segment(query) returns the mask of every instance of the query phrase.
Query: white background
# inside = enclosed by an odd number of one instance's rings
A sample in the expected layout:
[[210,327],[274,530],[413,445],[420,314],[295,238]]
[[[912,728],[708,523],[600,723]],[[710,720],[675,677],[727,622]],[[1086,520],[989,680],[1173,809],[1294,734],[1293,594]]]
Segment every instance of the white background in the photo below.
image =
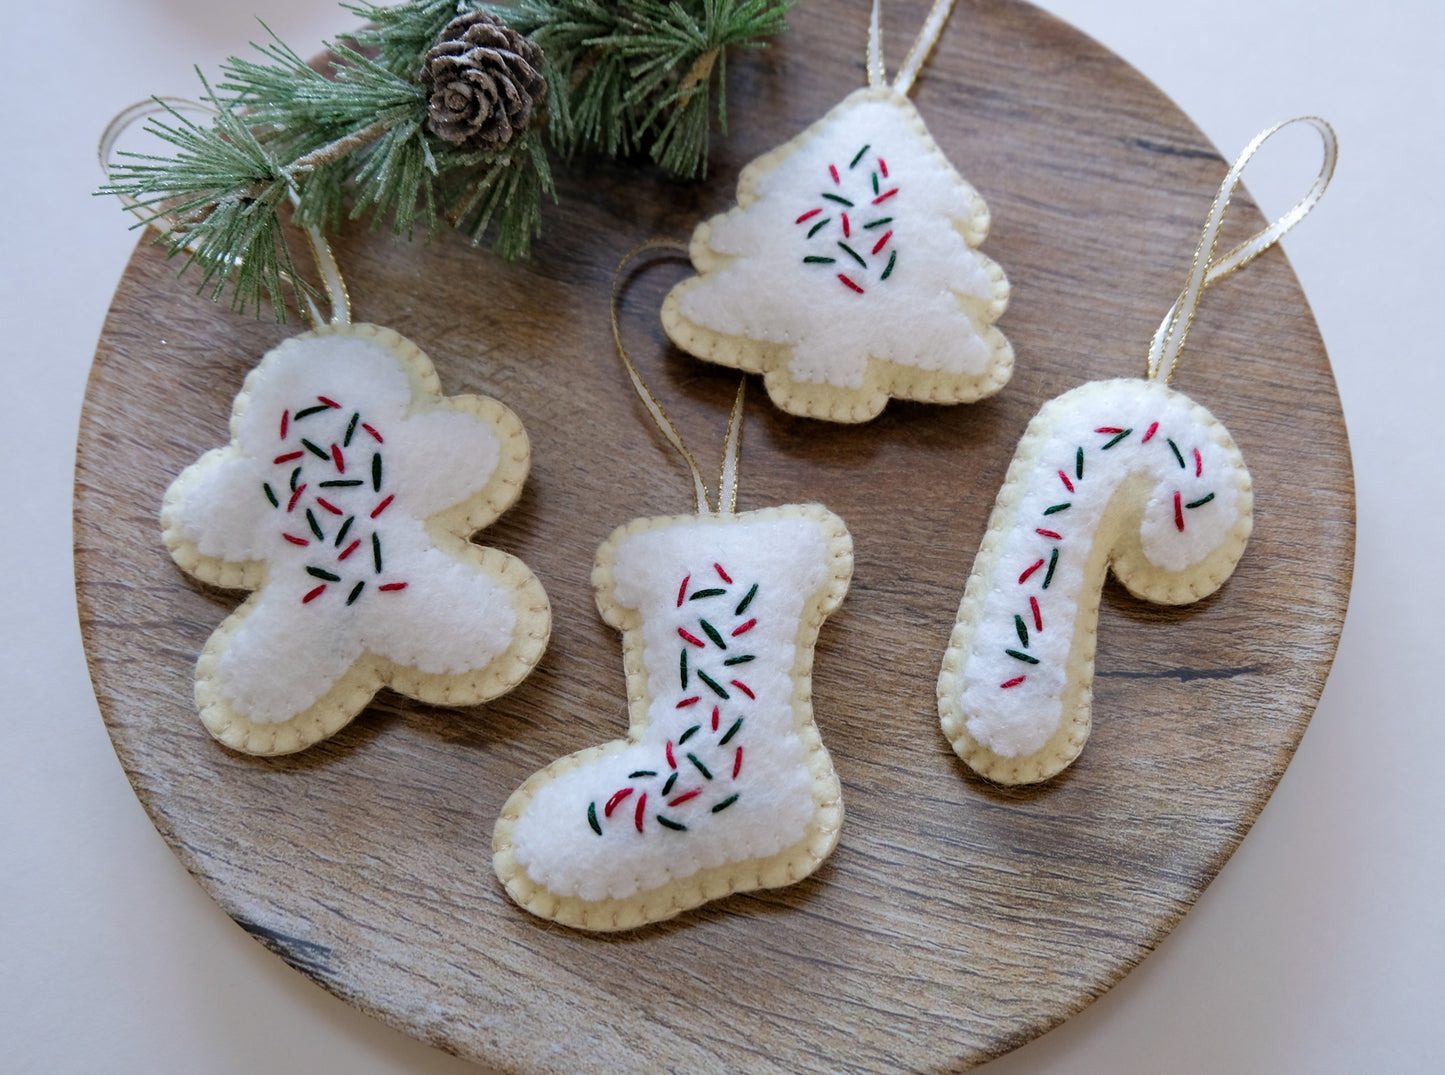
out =
[[[1436,648],[1445,638],[1445,444],[1439,416],[1445,382],[1438,325],[1445,170],[1445,7],[1436,0],[1047,0],[1043,5],[1120,53],[1180,104],[1227,157],[1273,120],[1311,111],[1330,117],[1342,137],[1341,169],[1319,210],[1284,242],[1330,349],[1351,434],[1358,491],[1358,553],[1352,604],[1331,681],[1299,752],[1255,829],[1184,922],[1142,966],[1079,1017],[987,1068],[991,1075],[1048,1073],[1445,1071],[1440,1019],[1445,860],[1441,845],[1445,748]],[[11,0],[0,28],[0,191],[5,195],[0,295],[6,339],[0,396],[4,499],[0,535],[0,676],[7,700],[0,731],[0,1067],[26,1072],[469,1072],[478,1070],[354,1012],[264,951],[207,899],[150,826],[111,750],[86,674],[74,607],[70,520],[73,453],[87,369],[111,294],[135,242],[113,202],[96,198],[95,139],[110,114],[150,93],[194,95],[193,62],[207,70],[255,36],[254,12],[305,55],[350,21],[330,0],[74,0],[66,4]],[[1246,178],[1268,213],[1286,209],[1315,163],[1302,154]]]

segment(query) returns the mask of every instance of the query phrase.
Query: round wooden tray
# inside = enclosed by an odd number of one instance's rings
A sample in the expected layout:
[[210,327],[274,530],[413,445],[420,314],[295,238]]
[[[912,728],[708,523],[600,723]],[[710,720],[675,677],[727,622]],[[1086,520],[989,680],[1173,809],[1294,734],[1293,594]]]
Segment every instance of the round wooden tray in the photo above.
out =
[[[478,539],[522,557],[545,583],[556,618],[551,647],[536,672],[512,693],[476,710],[436,710],[385,694],[343,733],[301,755],[271,761],[236,755],[210,741],[193,712],[192,665],[207,636],[239,598],[188,581],[160,547],[156,515],[166,483],[204,450],[225,442],[231,397],[264,351],[299,328],[248,321],[193,295],[153,246],[137,248],[100,339],[81,428],[76,486],[76,566],[83,632],[101,709],[123,765],[157,827],[206,890],[259,941],[340,997],[440,1048],[520,1071],[940,1069],[977,1063],[1037,1036],[1104,992],[1167,935],[1238,844],[1280,778],[1311,716],[1331,663],[1347,600],[1353,548],[1353,483],[1339,399],[1308,305],[1279,250],[1208,293],[1175,384],[1215,412],[1240,444],[1257,483],[1256,533],[1235,575],[1214,598],[1178,610],[1138,603],[1111,581],[1102,601],[1093,737],[1075,766],[1041,788],[1002,791],[971,777],[939,731],[933,688],[965,579],[1017,439],[1040,403],[1086,380],[1141,374],[1149,337],[1180,287],[1225,161],[1154,87],[1091,40],[1024,3],[960,5],[914,95],[940,146],[991,203],[995,225],[984,248],[1010,275],[1015,300],[1000,324],[1018,351],[1018,373],[998,397],[969,407],[897,404],[862,428],[785,417],[753,386],[744,439],[741,507],[820,500],[848,521],[858,553],[853,589],[822,631],[814,677],[816,718],[843,780],[847,816],[838,850],[814,876],[791,888],[728,898],[664,924],[617,936],[590,936],[535,919],[510,904],[490,868],[490,836],[503,799],[533,771],[561,754],[622,735],[626,724],[619,637],[597,617],[588,576],[597,544],[628,518],[688,510],[689,481],[634,399],[609,339],[608,281],[622,253],[649,236],[685,237],[702,217],[728,208],[741,164],[794,134],[863,82],[866,4],[800,6],[782,43],[728,65],[733,133],[717,141],[707,182],[675,183],[644,167],[588,162],[569,171],[531,262],[509,266],[449,235],[429,247],[352,232],[337,245],[361,318],[397,328],[433,356],[447,391],[493,394],[518,412],[533,439],[534,470],[519,504]],[[628,293],[627,329],[640,362],[697,453],[714,459],[737,380],[668,348],[655,314],[680,265],[644,272]],[[925,12],[920,2],[888,4],[886,56],[896,66]],[[1242,196],[1227,241],[1262,222]]]

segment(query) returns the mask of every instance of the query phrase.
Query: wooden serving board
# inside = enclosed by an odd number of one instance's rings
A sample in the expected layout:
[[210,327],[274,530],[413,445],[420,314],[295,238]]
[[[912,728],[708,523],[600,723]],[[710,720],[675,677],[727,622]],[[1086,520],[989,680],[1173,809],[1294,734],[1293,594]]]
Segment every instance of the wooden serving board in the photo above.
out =
[[[80,434],[76,487],[77,586],[91,674],[117,753],[157,827],[207,891],[258,940],[340,997],[438,1047],[514,1070],[928,1070],[973,1065],[1029,1040],[1084,1007],[1142,959],[1179,920],[1242,839],[1285,769],[1319,699],[1346,610],[1353,551],[1353,484],[1340,402],[1307,302],[1279,250],[1208,293],[1174,384],[1214,411],[1238,441],[1256,481],[1256,532],[1236,573],[1216,596],[1177,610],[1137,602],[1111,581],[1103,597],[1092,738],[1076,765],[1043,787],[1002,791],[971,776],[939,731],[934,684],[967,573],[1019,435],[1042,402],[1087,380],[1141,374],[1149,337],[1183,283],[1201,222],[1227,163],[1153,86],[1097,44],[1025,3],[961,3],[914,95],[941,147],[991,204],[995,226],[983,249],[1007,270],[1015,297],[1001,324],[1019,355],[1014,381],[986,403],[948,407],[896,403],[861,428],[785,417],[754,387],[745,425],[741,507],[821,500],[850,524],[858,558],[851,593],[823,629],[813,678],[817,720],[843,780],[847,816],[838,850],[814,876],[791,888],[734,897],[623,936],[590,936],[532,918],[510,904],[490,868],[490,833],[505,797],[554,757],[622,735],[626,725],[619,637],[599,620],[588,580],[595,548],[622,521],[689,510],[689,481],[633,396],[609,339],[608,281],[622,254],[647,237],[687,237],[696,222],[730,206],[740,166],[803,128],[862,82],[867,3],[800,5],[776,48],[735,57],[728,70],[733,133],[717,140],[708,181],[672,182],[648,167],[586,161],[566,174],[532,261],[509,266],[449,235],[429,247],[351,231],[337,245],[361,319],[395,327],[433,356],[447,391],[493,394],[518,412],[533,439],[534,470],[519,504],[478,539],[522,557],[547,586],[556,624],[548,655],[519,689],[482,708],[447,712],[384,695],[342,734],[298,756],[262,761],[213,744],[192,709],[192,664],[208,635],[240,598],[187,580],[160,547],[156,514],[168,480],[205,450],[225,442],[231,397],[262,353],[298,328],[251,321],[196,297],[152,246],[137,248],[99,343]],[[715,458],[737,379],[669,348],[655,315],[681,265],[645,271],[627,294],[629,339],[654,386],[700,456]],[[887,4],[887,59],[898,65],[926,5]],[[1226,242],[1263,223],[1242,195]]]

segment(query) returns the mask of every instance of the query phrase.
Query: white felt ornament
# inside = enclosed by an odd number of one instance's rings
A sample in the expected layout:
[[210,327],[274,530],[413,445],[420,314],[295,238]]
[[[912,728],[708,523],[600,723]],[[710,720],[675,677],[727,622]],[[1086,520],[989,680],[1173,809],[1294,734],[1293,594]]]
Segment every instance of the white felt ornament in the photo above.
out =
[[1333,132],[1322,120],[1305,118],[1325,139],[1325,164],[1307,196],[1277,222],[1215,260],[1216,241],[1231,194],[1253,152],[1285,123],[1259,134],[1235,162],[1215,199],[1184,291],[1161,325],[1151,348],[1147,378],[1091,382],[1046,403],[1028,427],[1017,449],[968,581],[937,685],[942,727],[960,757],[988,779],[1011,784],[1045,780],[1075,760],[1088,736],[1091,723],[1091,690],[1101,586],[1108,568],[1135,596],[1167,605],[1189,603],[1217,590],[1234,571],[1252,528],[1253,487],[1243,460],[1227,430],[1205,409],[1168,385],[1204,287],[1262,253],[1311,209],[1330,181],[1336,150]]
[[870,36],[869,87],[855,92],[797,137],[749,164],[739,178],[737,208],[698,226],[689,251],[698,275],[677,285],[664,302],[662,322],[675,344],[699,357],[762,375],[774,403],[791,413],[846,422],[870,420],[893,397],[951,403],[972,401],[998,391],[1012,374],[1013,350],[994,324],[1007,304],[1009,286],[1000,267],[975,249],[987,235],[990,214],[983,200],[949,163],[906,94],[947,17],[953,0],[939,0],[893,85],[885,83],[879,49],[877,3]]
[[634,520],[613,533],[597,554],[592,581],[603,619],[622,632],[630,721],[627,737],[559,759],[530,777],[506,802],[494,833],[494,867],[513,899],[532,913],[587,930],[618,930],[666,919],[698,904],[739,891],[790,884],[812,873],[836,844],[842,817],[840,783],[813,720],[810,683],[815,641],[824,618],[842,601],[852,573],[851,537],[841,519],[817,504],[735,513],[736,463],[744,391],[737,394],[715,510],[693,458],[622,350],[633,383],[656,421],[693,470],[696,514]]

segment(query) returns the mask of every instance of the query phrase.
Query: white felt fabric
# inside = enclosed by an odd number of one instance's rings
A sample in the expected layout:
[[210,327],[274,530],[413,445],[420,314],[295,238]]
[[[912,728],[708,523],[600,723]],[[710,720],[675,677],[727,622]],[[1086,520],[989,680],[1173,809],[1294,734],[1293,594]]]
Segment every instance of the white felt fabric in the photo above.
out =
[[[1238,519],[1237,498],[1250,479],[1201,421],[1191,401],[1154,382],[1112,381],[1107,394],[1092,391],[1076,406],[1068,394],[1045,405],[1037,420],[1053,427],[1031,474],[1004,542],[962,674],[961,700],[969,732],[982,744],[1005,758],[1028,754],[1042,747],[1058,727],[1076,625],[1086,584],[1085,568],[1096,540],[1115,520],[1105,520],[1111,498],[1127,478],[1142,477],[1150,488],[1139,531],[1145,558],[1160,568],[1179,573],[1200,562],[1225,541]],[[1118,436],[1098,429],[1131,430],[1111,448],[1103,448]],[[1037,600],[1043,630],[1038,629],[1029,598]],[[1008,654],[1009,649],[1037,659],[1033,665]],[[1180,495],[1182,532],[1176,520],[1175,493]],[[1016,616],[1026,625],[1027,645],[1019,636]],[[1213,499],[1195,508],[1182,508],[1212,493]],[[1050,579],[1047,568],[1056,549],[1059,559]],[[1078,477],[1078,449],[1083,448],[1083,478]],[[1047,508],[1068,503],[1068,509],[1046,514]],[[1024,681],[1006,689],[1002,685],[1021,676]],[[1156,421],[1158,427],[1146,443],[1143,439]]]
[[[788,369],[794,380],[852,388],[862,387],[869,357],[928,370],[976,374],[984,371],[992,352],[954,293],[988,301],[994,289],[986,269],[958,229],[982,202],[930,140],[920,137],[921,119],[906,98],[898,94],[879,100],[874,91],[858,90],[822,119],[801,146],[757,182],[757,200],[715,223],[708,245],[737,259],[682,295],[679,309],[684,318],[717,332],[792,347]],[[864,268],[838,245],[844,241],[869,264]],[[873,176],[879,177],[879,195],[897,192],[874,206]],[[806,256],[832,256],[834,263],[803,263]],[[838,280],[840,272],[863,289],[862,295]],[[880,279],[894,251],[898,256],[887,279]],[[893,236],[875,255],[872,248],[891,230]],[[825,193],[849,199],[852,208],[824,197]],[[886,216],[893,221],[870,229],[866,224]],[[848,213],[850,235],[844,239],[842,217]],[[816,208],[823,211],[799,223],[798,217]],[[809,238],[809,233],[823,220],[830,221]]]
[[[648,723],[637,744],[569,771],[538,790],[516,823],[512,838],[516,857],[533,880],[560,896],[621,899],[714,866],[770,856],[802,838],[816,806],[791,703],[796,638],[805,601],[829,580],[825,537],[819,524],[809,519],[764,519],[740,525],[703,518],[670,528],[641,532],[618,547],[614,572],[616,601],[640,613],[649,696]],[[723,588],[726,594],[677,600],[685,578],[687,595]],[[606,816],[607,801],[628,786],[634,789]],[[721,648],[699,625],[705,619],[727,646]],[[680,653],[690,659],[687,687],[680,678]],[[757,591],[741,615],[735,610],[755,583]],[[729,696],[724,700],[697,673],[708,675]],[[675,806],[669,803],[697,788],[701,793]],[[589,804],[603,832],[599,835],[588,821]],[[726,743],[720,742],[739,717],[743,723]],[[687,829],[673,830],[657,820],[658,814]],[[637,803],[647,795],[639,832]],[[741,769],[733,778],[738,748],[742,749]],[[680,629],[706,645],[699,646],[682,638]],[[742,656],[755,659],[730,665],[723,661]],[[681,743],[689,727],[700,729]],[[717,564],[733,581],[722,581]]]
[[[310,706],[367,651],[428,673],[457,672],[483,667],[508,647],[516,622],[509,595],[486,576],[438,550],[424,527],[425,517],[464,500],[484,486],[498,464],[500,444],[491,426],[467,413],[438,410],[408,415],[414,397],[406,373],[386,350],[362,338],[327,336],[292,341],[272,353],[247,379],[244,407],[232,417],[233,444],[203,456],[178,511],[180,531],[204,555],[230,561],[265,560],[268,574],[252,607],[219,660],[218,675],[232,707],[258,724],[285,721]],[[303,438],[327,456],[325,460],[303,443]],[[276,507],[266,495],[267,485],[280,503]]]

